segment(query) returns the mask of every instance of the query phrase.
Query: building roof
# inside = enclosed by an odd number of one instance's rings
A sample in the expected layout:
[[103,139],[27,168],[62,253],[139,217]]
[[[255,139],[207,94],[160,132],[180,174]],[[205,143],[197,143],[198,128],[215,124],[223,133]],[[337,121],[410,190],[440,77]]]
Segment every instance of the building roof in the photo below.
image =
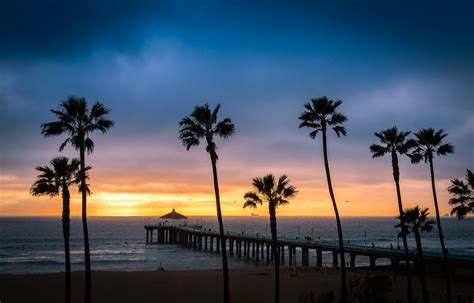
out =
[[172,209],[172,212],[171,212],[160,217],[160,218],[165,219],[187,219],[187,217],[183,215],[176,212],[175,209]]

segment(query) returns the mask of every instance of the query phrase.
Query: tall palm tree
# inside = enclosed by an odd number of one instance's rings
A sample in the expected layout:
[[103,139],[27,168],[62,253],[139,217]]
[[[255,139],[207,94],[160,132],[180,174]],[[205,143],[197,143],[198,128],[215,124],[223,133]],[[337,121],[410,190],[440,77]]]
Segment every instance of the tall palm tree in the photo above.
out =
[[269,210],[271,231],[273,246],[273,251],[275,271],[275,303],[280,302],[280,295],[279,258],[277,242],[277,232],[276,209],[279,206],[288,204],[290,199],[295,197],[297,193],[296,187],[289,185],[289,181],[286,175],[280,176],[277,183],[275,183],[275,178],[271,173],[262,177],[253,178],[253,183],[254,191],[247,192],[244,196],[245,201],[243,207],[246,208],[257,208],[257,205],[261,205],[267,201]]
[[[410,132],[398,131],[397,127],[393,127],[374,134],[380,141],[381,145],[377,144],[371,144],[370,149],[373,158],[376,158],[384,156],[388,154],[391,156],[391,161],[394,181],[396,186],[397,199],[400,218],[402,218],[403,208],[400,186],[400,175],[398,155],[406,155],[410,149],[414,147],[414,140],[406,140]],[[410,261],[406,233],[401,233],[401,235],[403,242],[406,266],[407,302],[413,302],[410,271],[409,267]],[[400,220],[400,226],[403,231],[405,228],[404,222]]]
[[85,153],[92,154],[94,147],[94,143],[90,137],[93,132],[98,130],[105,134],[115,123],[106,117],[110,111],[101,103],[97,102],[89,109],[86,99],[82,97],[71,96],[60,104],[59,108],[51,111],[56,116],[56,121],[42,124],[42,133],[45,137],[56,136],[64,134],[68,135],[67,139],[60,145],[59,151],[62,151],[67,144],[71,144],[74,149],[79,150],[80,158],[80,190],[82,194],[82,219],[84,240],[85,262],[85,303],[91,303],[91,275],[90,254],[87,219],[87,193],[86,174]]
[[409,155],[413,164],[420,163],[423,159],[425,163],[429,163],[431,179],[432,190],[435,208],[436,219],[437,223],[439,237],[443,256],[443,269],[446,281],[447,303],[451,302],[451,286],[449,274],[448,252],[445,246],[444,237],[440,217],[437,197],[434,172],[433,163],[433,159],[434,155],[443,156],[454,153],[454,146],[449,143],[444,143],[443,139],[448,135],[442,130],[435,131],[432,127],[427,129],[423,129],[416,133],[415,132],[416,140],[415,138],[416,147],[411,155]]
[[307,109],[300,115],[299,119],[302,121],[299,128],[306,127],[312,129],[309,135],[311,139],[315,139],[318,133],[321,132],[322,134],[324,161],[328,186],[330,195],[335,213],[338,232],[338,239],[341,255],[341,264],[340,268],[341,278],[341,302],[346,302],[347,300],[346,282],[345,263],[345,259],[342,228],[331,180],[327,148],[327,133],[328,127],[333,129],[338,137],[346,135],[346,130],[343,124],[347,119],[343,114],[337,112],[337,108],[343,103],[339,100],[335,101],[329,99],[325,96],[317,98],[314,98],[303,106]]
[[449,204],[455,206],[451,211],[451,215],[455,214],[458,219],[464,219],[464,217],[471,213],[474,213],[474,175],[471,170],[467,169],[466,179],[466,183],[462,180],[456,178],[451,180],[451,185],[448,189],[448,192],[454,196],[449,200]]
[[179,133],[179,137],[187,151],[194,146],[198,146],[201,140],[206,140],[206,151],[209,153],[212,167],[217,214],[219,226],[220,237],[222,250],[221,251],[223,266],[224,302],[229,303],[229,277],[225,235],[222,216],[217,171],[217,164],[218,156],[216,151],[217,147],[214,141],[214,137],[217,136],[226,139],[233,135],[235,131],[235,127],[230,118],[225,118],[217,123],[217,115],[220,108],[220,103],[212,110],[207,103],[203,106],[196,106],[190,115],[182,119],[179,123],[180,128]]
[[428,219],[429,212],[429,208],[421,209],[417,205],[416,207],[404,210],[401,215],[397,217],[401,223],[396,226],[401,229],[399,236],[407,235],[413,233],[415,236],[417,251],[417,255],[418,263],[420,267],[420,278],[422,286],[422,291],[423,299],[424,303],[428,303],[429,299],[426,281],[426,276],[425,265],[423,257],[423,253],[421,239],[421,233],[426,232],[430,232],[433,227],[434,221]]
[[70,231],[70,197],[69,186],[79,183],[78,175],[79,171],[80,163],[79,159],[72,159],[69,163],[69,159],[65,157],[55,157],[50,162],[51,166],[37,166],[36,170],[40,172],[30,190],[30,193],[34,196],[42,196],[46,195],[51,197],[58,196],[61,192],[63,205],[62,214],[62,224],[64,241],[65,263],[65,302],[69,303],[71,300],[71,268],[69,243]]

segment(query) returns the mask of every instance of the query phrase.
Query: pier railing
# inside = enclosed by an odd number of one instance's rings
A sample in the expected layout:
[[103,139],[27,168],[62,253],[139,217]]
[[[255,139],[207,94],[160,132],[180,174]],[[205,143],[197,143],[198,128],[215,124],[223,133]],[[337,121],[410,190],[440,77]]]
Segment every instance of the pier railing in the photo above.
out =
[[[170,243],[179,244],[201,250],[220,251],[220,232],[200,226],[172,226],[157,224],[145,224],[146,243]],[[340,249],[337,241],[320,240],[316,241],[309,237],[292,237],[279,235],[276,249],[282,264],[287,261],[292,265],[296,264],[297,255],[301,255],[301,265],[306,266],[310,265],[310,250],[316,258],[316,266],[322,266],[322,252],[328,252],[333,254],[332,263],[336,268],[340,259]],[[231,255],[251,257],[258,261],[262,260],[268,263],[273,262],[273,245],[270,237],[256,233],[227,231],[225,235],[225,250]],[[375,267],[377,258],[389,260],[392,267],[396,267],[401,263],[405,263],[403,249],[396,247],[378,247],[374,245],[369,246],[349,240],[344,246],[344,251],[349,257],[348,266],[356,267],[356,256],[363,256],[368,257],[370,266]],[[451,251],[449,255],[451,265],[472,269],[474,276],[474,255],[456,254]],[[441,252],[424,250],[424,260],[428,263],[442,263],[442,257]],[[416,250],[411,248],[409,252],[410,263],[417,263]]]

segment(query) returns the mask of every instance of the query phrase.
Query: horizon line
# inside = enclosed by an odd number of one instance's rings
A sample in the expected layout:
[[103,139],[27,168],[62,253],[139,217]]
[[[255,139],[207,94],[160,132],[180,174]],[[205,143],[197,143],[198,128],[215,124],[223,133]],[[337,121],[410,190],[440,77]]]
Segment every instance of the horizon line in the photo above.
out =
[[[0,215],[0,218],[57,218],[61,219],[61,216],[51,215]],[[156,215],[147,216],[143,215],[95,215],[89,216],[88,214],[87,218],[103,218],[110,217],[108,218],[133,217],[142,218],[161,217]],[[334,217],[334,215],[281,215],[276,218],[289,217]],[[396,216],[386,215],[344,215],[343,217],[377,217],[396,218]],[[262,216],[240,215],[223,215],[223,217],[250,217],[254,218],[259,217],[265,218],[269,216]],[[215,217],[218,215],[189,215],[187,217]],[[452,218],[456,219],[456,216],[440,216],[443,218]],[[81,218],[81,215],[74,215],[69,218]],[[467,216],[463,219],[468,219],[472,216]],[[474,218],[474,216],[471,217]]]

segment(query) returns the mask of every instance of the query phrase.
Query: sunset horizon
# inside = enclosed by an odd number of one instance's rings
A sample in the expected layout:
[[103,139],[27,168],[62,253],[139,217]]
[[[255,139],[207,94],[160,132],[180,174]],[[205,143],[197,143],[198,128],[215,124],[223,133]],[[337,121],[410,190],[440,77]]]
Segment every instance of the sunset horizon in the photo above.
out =
[[367,1],[275,1],[90,0],[4,1],[0,17],[0,302],[109,302],[304,303],[437,303],[472,302],[474,290],[474,1]]

